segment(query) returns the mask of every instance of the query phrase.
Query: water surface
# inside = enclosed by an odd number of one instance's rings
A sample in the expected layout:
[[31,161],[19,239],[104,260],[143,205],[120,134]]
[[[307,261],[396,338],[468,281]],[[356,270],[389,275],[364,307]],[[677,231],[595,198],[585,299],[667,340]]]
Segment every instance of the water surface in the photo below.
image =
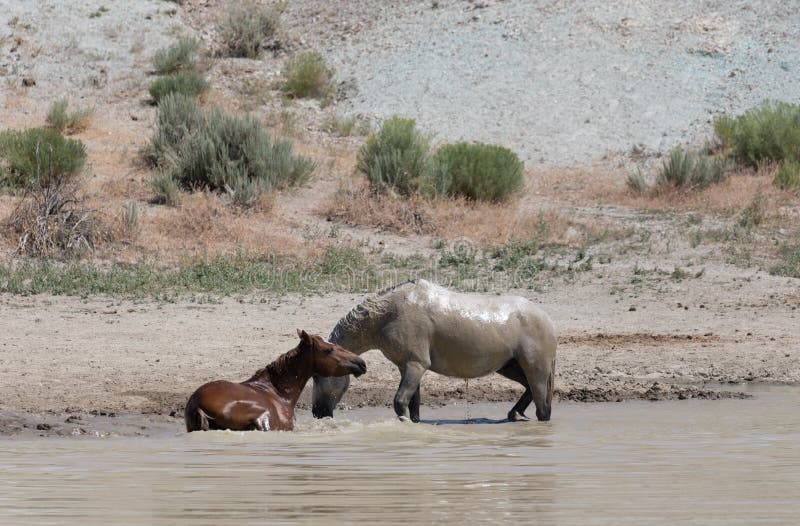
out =
[[761,388],[753,399],[737,400],[587,404],[558,403],[551,423],[511,423],[495,421],[507,411],[506,403],[422,409],[428,424],[404,424],[394,420],[389,409],[368,409],[340,412],[335,421],[314,421],[303,414],[294,433],[243,433],[217,432],[186,434],[166,426],[150,437],[72,438],[0,438],[0,524],[129,523],[172,524],[364,522],[457,523],[487,521],[547,524],[790,524],[800,516],[800,388]]

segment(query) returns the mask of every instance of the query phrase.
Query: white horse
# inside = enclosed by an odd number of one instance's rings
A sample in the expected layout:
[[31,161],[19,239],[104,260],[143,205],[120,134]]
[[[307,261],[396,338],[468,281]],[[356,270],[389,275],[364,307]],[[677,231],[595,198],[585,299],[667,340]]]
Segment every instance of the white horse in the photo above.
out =
[[[475,378],[496,372],[523,385],[526,391],[508,414],[509,421],[526,419],[524,412],[533,399],[537,418],[543,421],[550,420],[553,390],[557,340],[555,330],[549,317],[529,300],[516,296],[491,296],[456,293],[420,279],[398,285],[365,300],[340,320],[328,340],[358,354],[377,348],[400,369],[401,381],[394,399],[394,408],[400,418],[419,422],[420,380],[427,369],[450,377]],[[349,377],[333,378],[314,377],[313,413],[317,418],[330,416],[349,385]]]

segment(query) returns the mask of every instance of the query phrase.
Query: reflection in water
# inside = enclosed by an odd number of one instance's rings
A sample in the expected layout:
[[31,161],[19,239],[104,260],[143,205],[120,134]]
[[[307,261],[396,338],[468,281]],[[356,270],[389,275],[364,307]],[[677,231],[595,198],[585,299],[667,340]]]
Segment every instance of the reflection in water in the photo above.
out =
[[685,522],[732,524],[793,523],[800,510],[800,389],[760,391],[754,400],[741,400],[603,404],[558,404],[551,423],[506,423],[490,419],[506,410],[505,405],[468,406],[439,409],[422,408],[431,425],[404,424],[390,419],[389,409],[354,410],[335,420],[317,421],[302,417],[295,433],[167,433],[151,438],[73,439],[0,439],[0,520],[3,524],[86,523],[116,522],[175,524],[216,524],[235,521],[280,523],[334,521],[454,523],[496,520],[543,524],[667,524]]

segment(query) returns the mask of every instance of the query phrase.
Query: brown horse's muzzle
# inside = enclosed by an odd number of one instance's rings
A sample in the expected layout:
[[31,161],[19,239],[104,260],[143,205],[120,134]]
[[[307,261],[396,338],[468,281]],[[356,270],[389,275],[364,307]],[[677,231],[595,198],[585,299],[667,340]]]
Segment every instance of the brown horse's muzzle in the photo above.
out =
[[366,364],[363,359],[357,358],[350,362],[349,367],[351,373],[356,377],[358,377],[366,373],[367,369]]

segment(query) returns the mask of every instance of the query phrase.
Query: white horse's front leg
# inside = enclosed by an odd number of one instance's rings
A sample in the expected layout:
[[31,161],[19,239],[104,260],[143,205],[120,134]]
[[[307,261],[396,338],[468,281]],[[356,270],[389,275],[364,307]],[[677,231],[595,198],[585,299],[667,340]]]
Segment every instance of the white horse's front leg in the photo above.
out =
[[[396,413],[401,420],[411,420],[409,408],[409,403],[419,387],[421,379],[427,368],[422,364],[418,362],[407,362],[404,366],[400,367],[401,377],[401,381],[394,400],[394,408]],[[418,414],[414,416],[418,422]]]
[[315,376],[314,380],[312,396],[312,415],[317,418],[332,417],[335,409],[348,387],[350,381],[349,376],[337,377],[319,377]]

